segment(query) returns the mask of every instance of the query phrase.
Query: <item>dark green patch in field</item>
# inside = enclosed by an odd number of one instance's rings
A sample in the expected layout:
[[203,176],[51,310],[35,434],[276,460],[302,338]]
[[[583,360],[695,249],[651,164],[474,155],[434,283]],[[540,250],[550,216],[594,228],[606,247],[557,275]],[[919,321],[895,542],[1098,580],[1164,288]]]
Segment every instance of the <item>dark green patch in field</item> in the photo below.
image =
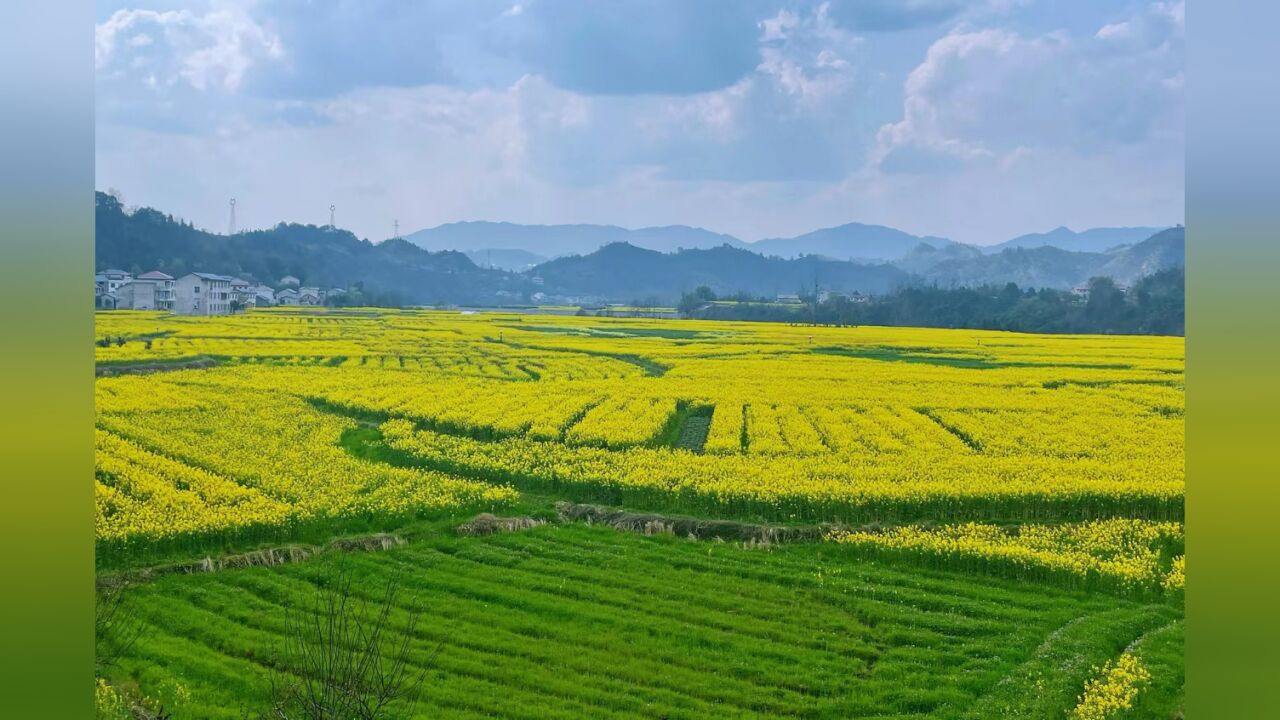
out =
[[982,443],[963,430],[948,423],[930,409],[928,408],[917,408],[914,410],[932,421],[947,432],[955,436],[970,448],[976,452],[982,452],[983,448]]
[[670,447],[686,449],[700,453],[705,442],[713,406],[695,405],[683,400],[677,403],[676,409],[659,432],[646,446],[651,447]]
[[702,452],[707,439],[714,411],[714,406],[699,406],[690,409],[688,413],[684,418],[680,433],[674,444],[674,447],[698,453]]

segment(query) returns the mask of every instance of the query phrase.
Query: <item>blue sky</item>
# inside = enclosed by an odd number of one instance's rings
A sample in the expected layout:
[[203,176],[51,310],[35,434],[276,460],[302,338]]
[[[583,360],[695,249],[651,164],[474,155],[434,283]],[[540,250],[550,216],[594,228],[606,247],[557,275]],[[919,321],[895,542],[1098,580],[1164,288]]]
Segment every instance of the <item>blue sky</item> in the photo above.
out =
[[235,196],[240,227],[263,227],[281,220],[324,223],[334,203],[339,224],[375,241],[390,235],[394,218],[405,231],[462,219],[537,223],[590,222],[631,226],[690,224],[755,240],[859,220],[981,244],[1058,226],[1169,225],[1184,219],[1183,2],[1003,0],[796,1],[731,0],[448,0],[215,0],[191,2],[99,2],[95,35],[97,185],[119,190],[128,204],[152,205],[218,232],[226,228],[228,198]]

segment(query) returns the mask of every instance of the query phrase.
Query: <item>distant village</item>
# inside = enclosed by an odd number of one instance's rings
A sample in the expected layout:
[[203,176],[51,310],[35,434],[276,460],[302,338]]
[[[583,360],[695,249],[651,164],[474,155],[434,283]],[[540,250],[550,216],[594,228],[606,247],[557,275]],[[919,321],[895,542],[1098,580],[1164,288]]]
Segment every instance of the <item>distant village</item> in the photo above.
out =
[[280,279],[276,288],[231,276],[200,272],[194,272],[175,278],[163,272],[151,271],[137,275],[117,269],[106,269],[95,274],[95,308],[107,310],[149,310],[166,311],[184,315],[223,315],[263,306],[322,305],[329,298],[346,293],[342,288],[303,287],[299,278],[289,275]]

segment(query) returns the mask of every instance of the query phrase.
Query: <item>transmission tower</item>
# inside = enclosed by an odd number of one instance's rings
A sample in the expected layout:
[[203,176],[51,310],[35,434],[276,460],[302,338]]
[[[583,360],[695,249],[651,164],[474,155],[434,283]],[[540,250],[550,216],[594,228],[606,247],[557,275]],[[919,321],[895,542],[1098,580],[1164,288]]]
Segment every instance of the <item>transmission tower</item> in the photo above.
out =
[[330,211],[329,228],[336,228],[335,219],[336,205],[331,204]]
[[237,232],[236,216],[235,212],[236,204],[236,198],[231,198],[229,203],[230,209],[228,231],[228,235],[235,235]]
[[397,239],[401,238],[400,237],[399,228],[399,224],[398,219],[393,221],[394,233],[392,238]]

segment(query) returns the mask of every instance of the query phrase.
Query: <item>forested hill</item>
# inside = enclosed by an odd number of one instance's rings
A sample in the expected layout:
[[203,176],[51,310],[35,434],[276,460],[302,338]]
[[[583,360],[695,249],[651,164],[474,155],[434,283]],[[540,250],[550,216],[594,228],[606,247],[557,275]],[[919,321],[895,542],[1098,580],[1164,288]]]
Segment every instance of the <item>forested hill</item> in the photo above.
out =
[[899,267],[916,275],[926,283],[946,287],[975,287],[988,284],[1001,285],[1012,282],[1022,287],[1068,289],[1085,284],[1091,277],[1109,277],[1123,285],[1132,285],[1142,278],[1161,271],[1183,267],[1185,252],[1185,230],[1181,226],[1160,231],[1141,241],[1104,252],[1086,252],[1067,250],[1052,246],[1012,247],[993,253],[962,245],[952,245],[940,249],[925,245],[919,246],[909,255],[896,263]]
[[1129,290],[1121,289],[1111,278],[1099,277],[1090,280],[1085,296],[1065,290],[1020,288],[1013,283],[966,288],[943,288],[935,286],[904,286],[893,292],[856,302],[838,295],[823,302],[810,304],[811,297],[799,306],[784,306],[762,298],[757,301],[716,302],[717,294],[705,287],[683,295],[678,307],[683,315],[701,318],[738,321],[810,322],[832,325],[868,325],[983,329],[1044,333],[1131,334],[1183,335],[1185,326],[1184,270],[1178,266],[1142,278]]
[[824,288],[868,294],[888,292],[910,278],[906,273],[889,265],[865,265],[810,256],[792,260],[764,256],[727,245],[708,249],[687,250],[666,254],[615,242],[587,255],[564,257],[540,265],[530,272],[542,278],[548,291],[630,298],[655,298],[665,302],[674,301],[684,291],[700,286],[706,286],[721,294],[745,293],[756,295],[769,295],[799,293],[812,288],[816,279]]
[[250,231],[228,236],[209,233],[149,207],[127,212],[115,197],[101,192],[96,194],[96,269],[113,267],[137,273],[156,269],[177,277],[192,271],[221,273],[249,278],[274,286],[281,277],[292,274],[306,285],[344,288],[356,283],[411,304],[456,303],[493,303],[499,289],[518,287],[524,280],[503,272],[479,268],[461,252],[428,252],[400,239],[374,244],[343,230],[311,225],[280,224],[268,230]]

